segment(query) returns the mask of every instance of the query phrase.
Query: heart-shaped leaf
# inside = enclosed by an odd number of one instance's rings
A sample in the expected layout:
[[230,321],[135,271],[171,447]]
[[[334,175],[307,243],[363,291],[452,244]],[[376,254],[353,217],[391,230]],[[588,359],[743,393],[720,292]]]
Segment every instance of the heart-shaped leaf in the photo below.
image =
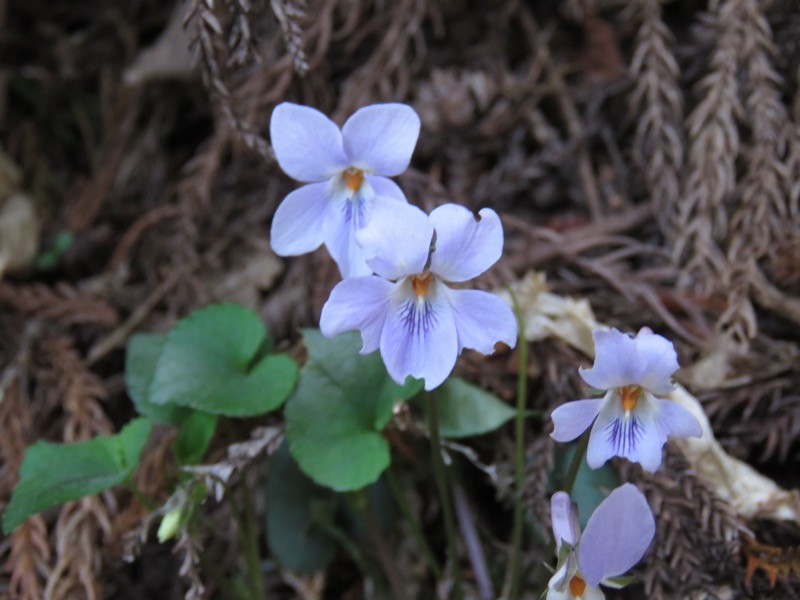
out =
[[266,505],[267,539],[271,551],[284,566],[295,571],[306,573],[323,569],[336,554],[337,542],[315,524],[315,520],[321,517],[333,522],[338,505],[338,498],[332,491],[317,485],[301,471],[290,455],[287,444],[285,442],[269,460],[266,484]]
[[52,506],[100,492],[122,482],[138,465],[141,452],[148,438],[152,425],[148,419],[140,418],[129,423],[118,434],[110,436],[99,436],[90,440],[69,444],[62,444],[39,441],[27,448],[20,469],[20,480],[3,515],[3,530],[7,534],[32,515]]
[[148,417],[154,422],[175,425],[179,425],[193,413],[192,409],[172,404],[156,404],[150,401],[150,390],[160,356],[166,340],[166,335],[160,334],[135,334],[129,340],[126,352],[125,371],[125,377],[129,395],[140,415]]
[[378,353],[359,355],[361,344],[359,333],[349,332],[330,339],[323,337],[318,330],[307,329],[303,332],[309,359],[301,373],[296,390],[287,403],[285,414],[287,433],[292,454],[304,472],[318,483],[341,491],[359,489],[376,480],[390,462],[389,445],[380,432],[390,420],[395,402],[411,397],[422,388],[422,381],[409,378],[405,385],[399,386],[389,376]]
[[237,304],[221,304],[197,310],[182,320],[167,334],[150,387],[150,402],[157,404],[186,406],[210,413],[241,417],[263,414],[280,406],[292,390],[297,378],[297,364],[285,354],[263,355],[270,344],[264,325],[256,313]]
[[443,437],[458,438],[483,434],[495,430],[515,416],[515,410],[491,394],[457,377],[450,377],[440,386],[432,391],[440,432]]

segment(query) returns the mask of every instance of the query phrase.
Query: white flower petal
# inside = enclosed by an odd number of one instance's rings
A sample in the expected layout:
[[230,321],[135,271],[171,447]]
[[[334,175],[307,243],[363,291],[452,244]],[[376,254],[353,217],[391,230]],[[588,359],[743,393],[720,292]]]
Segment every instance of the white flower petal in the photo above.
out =
[[476,277],[485,271],[499,259],[502,253],[503,241],[503,231],[499,216],[492,209],[484,208],[479,212],[480,220],[477,222],[472,212],[464,207],[456,204],[446,204],[432,210],[430,220],[436,231],[436,249],[432,256],[431,270],[446,281],[461,282]]
[[657,407],[649,402],[645,395],[640,398],[635,409],[626,417],[617,393],[612,391],[604,399],[603,404],[591,432],[587,453],[587,462],[591,468],[597,469],[613,456],[620,456],[639,463],[648,471],[655,471],[662,462],[662,448],[666,440],[656,421]]
[[511,309],[504,301],[494,294],[479,290],[467,290],[447,289],[453,311],[455,315],[455,322],[458,333],[459,351],[464,348],[474,349],[483,354],[488,355],[493,353],[495,343],[502,342],[513,348],[517,339],[517,324],[516,319]]
[[332,291],[328,300],[323,307],[320,319],[320,331],[327,337],[332,337],[340,333],[356,329],[361,331],[363,346],[360,353],[366,354],[379,349],[381,335],[386,319],[389,304],[395,285],[381,278],[373,276],[347,278],[337,284]]
[[369,266],[377,274],[387,279],[394,280],[422,272],[428,257],[433,231],[426,214],[415,206],[381,197],[380,201],[376,201],[367,226],[358,232],[358,242],[364,248]]
[[394,290],[380,344],[381,353],[389,373],[396,382],[402,385],[408,375],[425,379],[425,389],[430,390],[441,384],[452,371],[458,354],[457,335],[452,309],[445,295],[437,288],[442,284],[434,278],[430,282],[427,295],[421,298],[414,293],[410,280],[403,279]]
[[638,385],[652,393],[661,395],[668,394],[673,388],[671,376],[678,368],[677,356],[673,345],[664,337],[654,334],[648,328],[643,328],[635,339],[615,329],[606,331],[598,330],[593,332],[596,354],[595,363],[591,369],[580,369],[580,376],[591,386],[604,390],[631,385]]
[[577,507],[566,492],[561,491],[554,493],[551,499],[551,521],[557,552],[560,550],[562,543],[565,543],[572,547],[576,547],[580,538],[581,531],[577,513]]
[[326,183],[315,183],[300,187],[288,195],[278,207],[273,218],[270,235],[271,245],[276,254],[283,256],[294,256],[303,254],[313,251],[323,243],[323,226],[327,212],[329,201]]
[[661,431],[664,436],[693,437],[701,437],[703,433],[702,427],[696,418],[686,409],[673,401],[655,398],[650,399],[657,407],[657,423]]
[[574,440],[589,428],[597,417],[603,403],[603,399],[585,399],[567,402],[556,408],[551,414],[555,427],[550,436],[555,440],[561,442],[568,442]]
[[655,523],[653,515],[645,497],[634,485],[627,483],[615,489],[595,510],[589,519],[583,532],[578,550],[578,561],[581,574],[588,584],[596,586],[605,578],[623,575],[639,562],[649,546],[655,534]]
[[405,195],[399,186],[393,181],[385,177],[373,175],[367,175],[366,180],[371,186],[376,196],[381,197],[390,198],[394,200],[406,203],[408,202]]
[[406,170],[419,135],[420,125],[419,117],[410,106],[397,103],[370,105],[358,110],[347,120],[342,129],[343,145],[352,165],[368,172],[386,176],[395,176]]
[[348,167],[348,160],[343,147],[342,135],[338,127],[322,113],[310,107],[284,102],[276,107],[273,111],[270,124],[270,137],[277,161],[284,172],[294,179],[307,182],[320,182],[328,179]]
[[356,194],[351,198],[339,197],[332,202],[327,212],[323,227],[325,244],[334,260],[337,264],[343,278],[362,276],[373,274],[372,269],[366,264],[367,254],[363,247],[357,242],[356,235],[365,225],[369,220],[375,201],[375,197],[367,198]]
[[592,586],[587,583],[587,585],[582,596],[581,596],[580,600],[605,600],[605,595],[602,591],[599,586]]
[[672,376],[679,368],[676,352],[673,343],[662,336],[655,334],[648,328],[642,328],[634,339],[638,354],[638,359],[642,364],[642,374],[638,383],[643,388],[657,395],[668,395],[673,389]]

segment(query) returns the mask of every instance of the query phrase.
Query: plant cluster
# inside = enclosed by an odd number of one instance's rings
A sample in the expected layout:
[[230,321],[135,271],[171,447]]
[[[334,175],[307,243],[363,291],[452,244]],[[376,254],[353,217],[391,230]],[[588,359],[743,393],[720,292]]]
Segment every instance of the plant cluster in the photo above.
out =
[[[521,372],[516,412],[491,395],[450,374],[465,347],[490,355],[499,341],[513,348],[524,323],[497,294],[462,287],[501,258],[503,243],[502,223],[493,209],[481,209],[477,217],[462,205],[444,204],[426,215],[388,178],[406,169],[419,134],[419,118],[409,106],[398,104],[371,105],[357,111],[341,128],[313,108],[285,103],[274,109],[270,129],[277,160],[286,173],[308,184],[289,194],[278,208],[272,223],[271,242],[278,255],[298,255],[325,245],[343,274],[321,311],[320,330],[303,331],[308,358],[302,370],[292,357],[277,352],[258,315],[236,304],[213,305],[194,311],[165,334],[136,334],[128,344],[126,366],[127,389],[140,415],[118,433],[67,445],[38,442],[26,450],[17,487],[2,519],[6,533],[46,508],[124,484],[160,518],[158,541],[187,537],[194,515],[209,495],[228,498],[237,510],[228,488],[237,461],[215,467],[200,466],[222,417],[254,417],[284,407],[286,443],[277,448],[281,435],[272,433],[253,443],[252,456],[269,444],[275,447],[267,483],[269,548],[286,567],[310,572],[330,562],[339,543],[349,550],[354,561],[368,570],[358,548],[349,543],[338,515],[343,505],[362,507],[392,459],[384,432],[398,404],[420,397],[424,401],[434,474],[439,491],[451,559],[452,595],[461,597],[461,574],[441,437],[454,438],[489,432],[516,416],[516,484],[522,487],[524,467],[525,372]],[[701,436],[701,426],[687,410],[667,399],[679,363],[671,342],[644,327],[634,338],[614,329],[594,331],[595,364],[579,373],[589,387],[605,392],[603,398],[571,401],[553,411],[553,439],[566,443],[581,436],[562,490],[552,495],[552,523],[558,561],[545,593],[549,600],[603,598],[599,584],[620,588],[633,579],[624,576],[645,554],[655,534],[655,519],[643,495],[630,483],[617,488],[596,504],[581,535],[577,505],[569,498],[582,459],[594,470],[616,455],[653,471],[659,467],[667,436]],[[182,469],[170,499],[159,508],[135,486],[132,476],[155,423],[179,428],[171,450]],[[242,511],[237,513],[249,570],[241,585],[249,598],[264,596],[252,503],[245,485]],[[522,496],[516,494],[511,564],[506,575],[509,598],[518,598],[521,590]],[[411,525],[436,577],[444,573],[396,483],[389,485]],[[197,579],[188,595],[202,595],[202,583]]]

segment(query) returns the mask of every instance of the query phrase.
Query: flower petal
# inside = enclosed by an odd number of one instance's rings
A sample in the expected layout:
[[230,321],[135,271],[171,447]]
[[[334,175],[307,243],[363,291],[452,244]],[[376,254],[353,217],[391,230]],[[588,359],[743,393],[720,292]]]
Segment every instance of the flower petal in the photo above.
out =
[[365,178],[374,191],[374,194],[379,197],[384,197],[406,203],[408,202],[406,197],[399,186],[393,181],[385,177],[372,175],[367,175]]
[[430,215],[430,220],[436,231],[435,251],[432,255],[431,270],[445,280],[457,282],[469,280],[483,273],[501,257],[503,244],[503,231],[499,216],[492,209],[484,208],[479,212],[480,220],[476,221],[475,217],[471,211],[462,206],[454,204],[445,204],[433,210]]
[[422,273],[428,258],[431,240],[433,236],[433,228],[424,212],[412,205],[383,198],[381,202],[376,202],[367,226],[360,230],[357,237],[359,244],[363,247],[368,258],[367,262],[374,272],[384,278],[394,280],[410,275]]
[[483,354],[488,355],[494,353],[494,346],[496,342],[503,342],[510,347],[514,348],[517,338],[517,324],[516,319],[510,307],[500,298],[494,294],[479,290],[459,290],[445,288],[448,293],[454,314],[456,327],[458,332],[458,344],[459,352],[464,348],[474,349]]
[[361,353],[365,354],[378,350],[390,300],[395,285],[376,276],[346,278],[333,288],[329,298],[323,307],[320,319],[320,331],[327,337],[332,337],[340,333],[356,329],[360,330],[363,343]]
[[675,388],[672,382],[672,376],[679,368],[677,354],[673,344],[665,337],[655,334],[648,328],[642,328],[634,339],[638,352],[639,361],[643,364],[643,372],[638,383],[645,389],[656,395],[667,395]]
[[358,110],[347,120],[342,129],[343,144],[351,165],[366,171],[386,176],[395,176],[406,170],[419,135],[420,121],[416,113],[410,106],[397,103],[371,105]]
[[635,384],[655,394],[661,395],[670,393],[674,387],[671,381],[671,376],[678,368],[677,355],[671,342],[662,336],[653,333],[648,328],[642,328],[635,339],[615,329],[605,331],[596,329],[593,333],[596,354],[595,363],[591,369],[580,369],[580,375],[589,385],[601,389],[609,389]]
[[574,440],[590,427],[600,411],[604,399],[585,399],[567,402],[556,408],[551,414],[555,427],[550,437],[560,442],[568,442]]
[[329,204],[329,200],[326,183],[316,183],[303,186],[290,193],[277,208],[271,225],[270,240],[271,245],[276,254],[283,256],[294,256],[303,254],[313,251],[323,243],[323,227]]
[[339,197],[332,202],[327,212],[323,227],[323,233],[326,246],[332,257],[337,264],[343,278],[371,275],[374,271],[367,264],[366,260],[368,255],[364,248],[357,242],[356,235],[369,221],[375,202],[374,196],[369,198],[360,195],[356,195],[351,198]]
[[589,519],[583,532],[578,550],[578,561],[581,573],[588,584],[596,587],[603,578],[622,575],[638,563],[648,548],[655,533],[655,521],[651,510],[644,496],[634,485],[627,483],[615,489],[597,508]]
[[551,519],[553,532],[556,543],[557,553],[560,549],[563,542],[574,548],[577,545],[580,538],[580,525],[577,512],[577,505],[572,502],[570,496],[566,492],[561,491],[554,493],[551,499]]
[[604,390],[621,387],[634,383],[631,366],[636,359],[636,347],[631,337],[615,329],[609,330],[594,330],[592,335],[595,345],[595,360],[592,368],[579,370],[580,375],[589,386]]
[[675,402],[668,400],[652,398],[652,402],[657,406],[657,424],[664,436],[693,437],[702,437],[703,431],[701,426],[697,419],[686,409]]
[[446,296],[438,287],[444,285],[435,279],[431,280],[426,297],[419,297],[414,293],[410,280],[404,278],[394,290],[380,344],[381,353],[389,373],[395,381],[402,384],[408,375],[425,379],[425,389],[430,390],[441,384],[452,371],[458,354],[457,333],[451,308]]
[[581,600],[605,600],[605,595],[601,589],[598,586],[588,585],[588,583],[580,599]]
[[270,137],[277,160],[282,170],[294,179],[307,182],[320,182],[328,179],[348,166],[348,159],[343,147],[342,135],[337,125],[320,112],[310,107],[284,102],[277,106],[273,111],[270,124]]
[[650,403],[647,396],[643,396],[629,416],[626,416],[616,391],[612,390],[603,398],[603,405],[592,429],[587,452],[587,462],[591,468],[597,469],[613,456],[620,456],[639,463],[648,471],[654,471],[660,466],[662,458],[662,448],[667,439],[656,423],[656,405]]

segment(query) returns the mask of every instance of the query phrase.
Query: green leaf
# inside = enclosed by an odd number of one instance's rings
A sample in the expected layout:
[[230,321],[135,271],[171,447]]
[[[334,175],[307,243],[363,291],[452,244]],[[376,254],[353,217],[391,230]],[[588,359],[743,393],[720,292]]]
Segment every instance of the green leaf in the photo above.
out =
[[136,334],[131,337],[128,343],[126,354],[125,376],[128,393],[140,415],[148,417],[154,422],[175,425],[180,425],[194,412],[190,409],[172,404],[156,404],[150,401],[150,389],[155,373],[157,364],[166,340],[166,335],[158,334]]
[[292,454],[304,472],[318,483],[341,491],[359,489],[376,480],[390,462],[389,445],[380,432],[390,420],[395,402],[411,397],[421,389],[423,381],[409,379],[404,386],[397,385],[389,376],[378,353],[360,356],[361,341],[357,332],[349,332],[331,339],[323,337],[319,331],[309,329],[303,331],[309,359],[302,372],[296,389],[285,409],[287,432]]
[[280,406],[291,392],[297,379],[297,363],[285,354],[264,355],[264,350],[270,346],[263,323],[255,312],[234,303],[210,306],[195,311],[182,320],[168,333],[158,361],[150,388],[150,402],[162,405],[172,404],[189,407],[209,413],[240,417],[263,414]]
[[270,550],[283,565],[295,571],[306,573],[322,569],[334,558],[338,544],[315,523],[315,518],[323,517],[332,522],[338,505],[338,499],[332,491],[317,485],[302,472],[291,457],[285,442],[269,460],[266,484],[266,507],[267,539]]
[[140,418],[129,423],[118,434],[110,436],[100,436],[87,441],[70,444],[61,444],[39,441],[27,448],[20,470],[20,479],[3,516],[3,531],[7,534],[31,516],[49,507],[103,491],[123,481],[138,465],[140,455],[149,435],[152,425],[148,419]]
[[515,416],[515,410],[491,394],[457,377],[450,377],[440,386],[431,392],[433,398],[442,437],[457,438],[483,434],[497,429]]
[[214,435],[218,419],[217,415],[197,411],[193,411],[182,424],[180,431],[173,445],[175,456],[179,465],[190,465],[200,463]]
[[[608,463],[597,469],[591,469],[588,465],[584,456],[580,464],[570,496],[578,505],[581,527],[585,527],[586,523],[596,508],[607,496],[609,492],[620,485],[619,477],[615,469]],[[566,476],[578,443],[577,441],[566,445],[557,445],[553,473],[554,481],[553,492],[563,488],[563,481]]]
[[178,463],[182,465],[195,464],[201,461],[216,429],[217,416],[190,408],[171,404],[155,404],[149,400],[151,387],[157,364],[166,341],[166,335],[154,334],[138,334],[131,337],[127,348],[125,374],[128,392],[139,413],[155,422],[180,426],[180,431],[174,443],[173,448]]

